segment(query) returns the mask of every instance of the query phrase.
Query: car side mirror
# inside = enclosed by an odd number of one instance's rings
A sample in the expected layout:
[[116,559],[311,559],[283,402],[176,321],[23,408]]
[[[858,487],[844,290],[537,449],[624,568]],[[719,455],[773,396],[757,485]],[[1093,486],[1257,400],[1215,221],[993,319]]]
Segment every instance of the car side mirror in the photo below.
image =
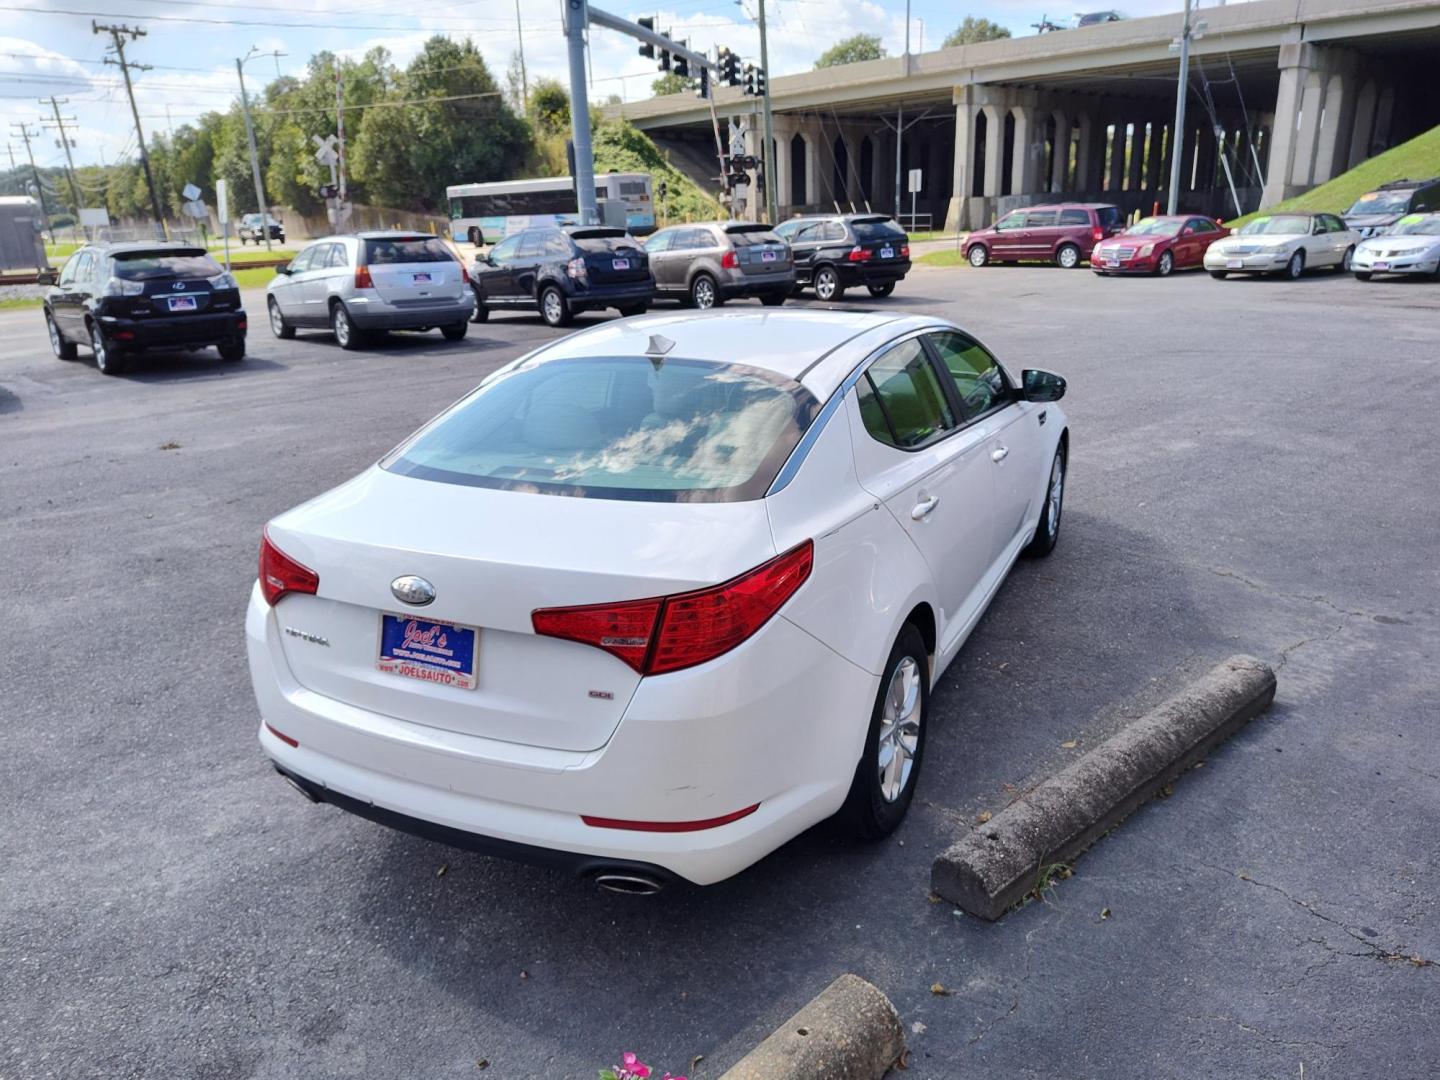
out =
[[1039,369],[1026,369],[1022,375],[1023,388],[1022,393],[1025,400],[1035,402],[1051,402],[1060,400],[1065,394],[1067,384],[1064,378],[1051,372]]
[[276,267],[276,273],[285,276],[291,276],[294,272],[293,268],[289,265]]
[[58,274],[52,269],[45,269],[37,272],[37,284],[41,286],[52,286],[58,281]]

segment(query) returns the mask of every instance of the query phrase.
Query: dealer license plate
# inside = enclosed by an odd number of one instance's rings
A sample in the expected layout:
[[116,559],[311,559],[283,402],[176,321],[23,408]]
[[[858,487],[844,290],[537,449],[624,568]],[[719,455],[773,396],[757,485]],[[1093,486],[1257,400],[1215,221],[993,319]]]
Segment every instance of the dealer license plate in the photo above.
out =
[[630,260],[627,258],[617,258],[612,261],[612,268],[617,271],[626,270],[630,269]]
[[1121,265],[1119,257],[1107,257],[1104,263],[1105,266],[1109,268],[1117,268]]
[[478,631],[474,628],[400,615],[381,613],[378,666],[381,671],[426,682],[472,690],[476,685],[475,665]]
[[1372,269],[1378,272],[1388,271],[1390,268],[1389,262],[1374,262]]
[[1243,269],[1243,259],[1235,258],[1227,260],[1226,265],[1227,269],[1234,270]]
[[197,310],[197,299],[193,296],[174,296],[168,298],[168,308],[171,312],[192,311]]
[[880,251],[881,258],[889,259],[894,257],[894,251],[893,247],[883,247]]
[[761,262],[775,262],[779,254],[776,251],[761,251]]
[[416,284],[429,283],[433,283],[433,274],[426,272],[422,273],[416,273],[412,274],[412,282]]

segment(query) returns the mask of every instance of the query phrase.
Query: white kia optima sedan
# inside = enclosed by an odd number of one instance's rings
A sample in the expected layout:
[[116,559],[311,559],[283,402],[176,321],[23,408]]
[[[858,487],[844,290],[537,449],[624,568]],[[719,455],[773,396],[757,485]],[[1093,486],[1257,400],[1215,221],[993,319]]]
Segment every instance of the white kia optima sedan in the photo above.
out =
[[245,628],[264,751],[307,796],[414,833],[468,848],[571,869],[610,888],[647,893],[676,878],[707,885],[730,876],[837,811],[853,835],[879,839],[899,824],[915,792],[925,751],[930,692],[1022,551],[1046,555],[1057,541],[1069,448],[1061,378],[1039,369],[1013,374],[971,335],[937,318],[842,312],[752,311],[627,318],[558,340],[508,364],[366,471],[267,524]]
[[1360,236],[1348,228],[1338,215],[1326,213],[1278,213],[1254,218],[1235,233],[1210,245],[1202,262],[1213,278],[1222,279],[1231,273],[1277,274],[1296,280],[1308,269],[1329,267],[1338,270],[1349,270]]
[[1352,264],[1353,276],[1362,281],[1368,281],[1376,274],[1419,274],[1440,277],[1440,213],[1407,215],[1385,232],[1364,241],[1358,246]]

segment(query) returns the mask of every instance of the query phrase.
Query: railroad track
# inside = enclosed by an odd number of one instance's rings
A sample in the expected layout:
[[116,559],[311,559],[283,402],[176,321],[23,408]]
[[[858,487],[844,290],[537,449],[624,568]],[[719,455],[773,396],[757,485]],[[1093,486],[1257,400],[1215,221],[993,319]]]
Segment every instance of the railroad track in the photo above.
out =
[[[262,259],[238,261],[232,261],[232,270],[255,269],[272,269],[290,264],[291,258],[281,258],[279,259]],[[37,271],[10,271],[0,272],[0,286],[29,285],[36,284]]]

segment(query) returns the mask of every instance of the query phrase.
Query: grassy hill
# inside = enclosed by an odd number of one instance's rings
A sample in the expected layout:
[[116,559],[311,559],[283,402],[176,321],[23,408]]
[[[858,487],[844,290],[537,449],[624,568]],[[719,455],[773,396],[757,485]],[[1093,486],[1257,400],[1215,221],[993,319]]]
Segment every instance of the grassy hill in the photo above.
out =
[[593,135],[595,169],[598,174],[609,171],[644,172],[651,174],[658,211],[660,182],[665,182],[667,189],[665,203],[669,221],[713,220],[722,216],[719,204],[685,174],[671,165],[653,141],[641,131],[623,120],[612,120],[597,126]]
[[[1314,212],[1341,212],[1351,206],[1359,196],[1388,182],[1404,178],[1419,179],[1440,176],[1440,125],[1414,138],[1366,161],[1345,173],[1300,195],[1269,208],[1263,212],[1269,214],[1288,210]],[[1233,227],[1256,217],[1258,212],[1247,215],[1229,223]]]

